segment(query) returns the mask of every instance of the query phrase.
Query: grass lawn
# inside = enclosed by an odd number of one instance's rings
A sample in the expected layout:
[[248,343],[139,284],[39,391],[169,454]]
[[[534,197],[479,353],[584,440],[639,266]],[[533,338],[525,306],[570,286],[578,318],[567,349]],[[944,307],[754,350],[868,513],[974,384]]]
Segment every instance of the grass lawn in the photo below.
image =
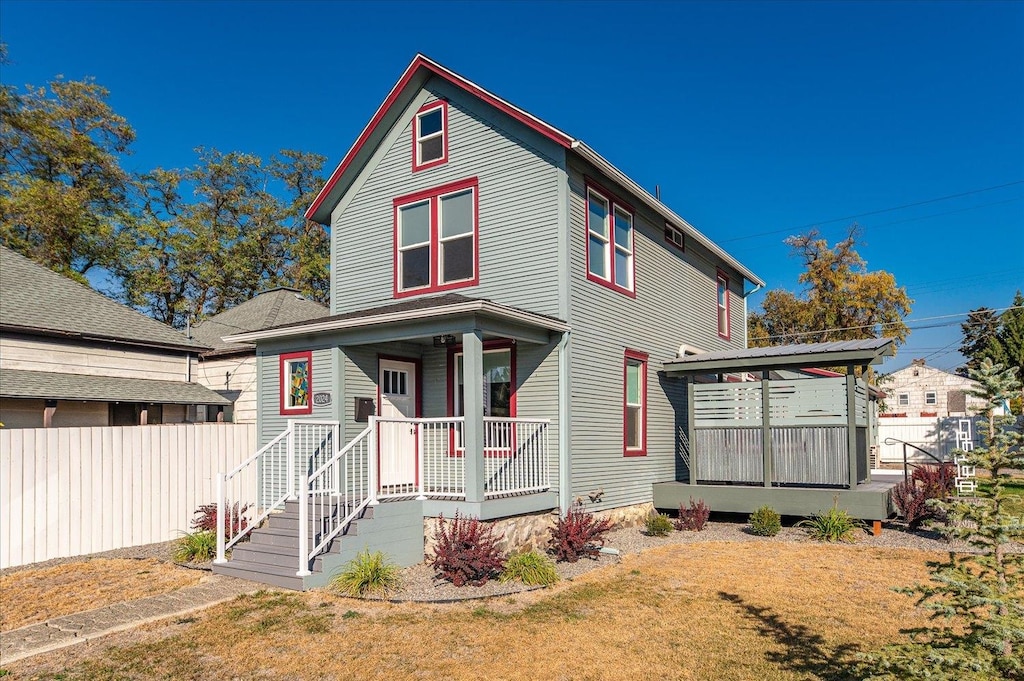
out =
[[924,615],[912,607],[912,599],[892,592],[890,587],[926,580],[926,561],[942,555],[919,551],[815,544],[721,542],[668,546],[625,557],[620,563],[546,590],[459,604],[393,604],[347,599],[323,592],[304,593],[263,592],[211,608],[195,618],[153,625],[111,638],[105,647],[81,647],[16,663],[9,668],[16,678],[63,679],[235,678],[330,679],[426,678],[465,679],[703,679],[727,680],[847,679],[846,664],[857,654],[903,638],[899,629],[924,623]]
[[[1024,478],[1020,477],[1014,477],[1004,483],[1003,488],[1006,494],[1016,496],[1016,499],[1008,500],[1007,505],[1011,513],[1024,514]],[[991,480],[986,478],[978,479],[979,489],[985,496],[989,495],[992,485]]]
[[198,583],[203,572],[189,571],[155,559],[140,560],[99,558],[38,569],[27,569],[0,576],[0,631],[8,631],[55,617],[163,593]]

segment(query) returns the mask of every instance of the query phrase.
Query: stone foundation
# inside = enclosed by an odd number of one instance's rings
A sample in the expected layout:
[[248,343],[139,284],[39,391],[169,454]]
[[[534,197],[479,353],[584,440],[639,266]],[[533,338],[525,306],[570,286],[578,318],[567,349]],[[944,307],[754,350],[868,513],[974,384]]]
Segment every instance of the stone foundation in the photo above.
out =
[[652,502],[646,502],[648,503],[638,504],[610,509],[602,511],[595,512],[594,515],[599,518],[608,518],[612,520],[614,527],[634,527],[644,525],[646,518],[654,512],[654,507]]

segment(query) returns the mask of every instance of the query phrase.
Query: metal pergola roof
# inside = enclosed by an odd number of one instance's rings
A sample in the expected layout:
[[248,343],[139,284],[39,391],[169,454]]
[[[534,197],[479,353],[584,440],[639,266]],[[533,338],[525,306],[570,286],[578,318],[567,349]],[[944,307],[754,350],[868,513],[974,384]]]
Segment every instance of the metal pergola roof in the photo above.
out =
[[664,363],[664,371],[671,376],[686,376],[747,371],[766,371],[778,369],[813,368],[844,366],[862,366],[882,363],[884,357],[895,355],[895,338],[873,339],[800,344],[718,351],[689,355]]

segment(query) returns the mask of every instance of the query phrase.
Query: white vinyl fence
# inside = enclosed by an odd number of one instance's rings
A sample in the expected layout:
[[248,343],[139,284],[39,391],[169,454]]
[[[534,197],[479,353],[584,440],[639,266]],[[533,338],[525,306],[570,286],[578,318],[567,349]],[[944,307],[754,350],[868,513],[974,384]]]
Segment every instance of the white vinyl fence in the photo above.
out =
[[[952,451],[958,447],[958,432],[963,428],[969,427],[970,439],[976,447],[980,442],[978,427],[987,427],[987,421],[980,417],[896,417],[878,419],[878,433],[879,459],[882,464],[903,464],[903,441],[916,446],[945,461],[953,461]],[[912,463],[934,463],[929,457],[909,445],[906,449],[908,461]],[[962,421],[970,422],[969,426],[963,426]],[[886,439],[890,439],[891,444],[886,444]]]
[[[197,506],[216,502],[215,480],[217,472],[232,469],[256,450],[255,424],[207,424],[31,429],[0,429],[0,568],[175,539],[189,529]],[[255,471],[249,484],[255,494]]]

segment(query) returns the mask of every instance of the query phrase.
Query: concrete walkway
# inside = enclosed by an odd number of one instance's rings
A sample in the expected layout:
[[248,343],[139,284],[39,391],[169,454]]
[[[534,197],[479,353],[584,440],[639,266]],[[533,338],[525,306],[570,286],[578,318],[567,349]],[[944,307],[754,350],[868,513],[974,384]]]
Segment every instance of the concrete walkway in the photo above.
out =
[[60,617],[0,634],[0,663],[6,664],[39,654],[56,650],[169,617],[180,617],[228,600],[245,593],[252,593],[267,587],[250,581],[217,575],[204,576],[199,584],[151,597],[121,603]]

